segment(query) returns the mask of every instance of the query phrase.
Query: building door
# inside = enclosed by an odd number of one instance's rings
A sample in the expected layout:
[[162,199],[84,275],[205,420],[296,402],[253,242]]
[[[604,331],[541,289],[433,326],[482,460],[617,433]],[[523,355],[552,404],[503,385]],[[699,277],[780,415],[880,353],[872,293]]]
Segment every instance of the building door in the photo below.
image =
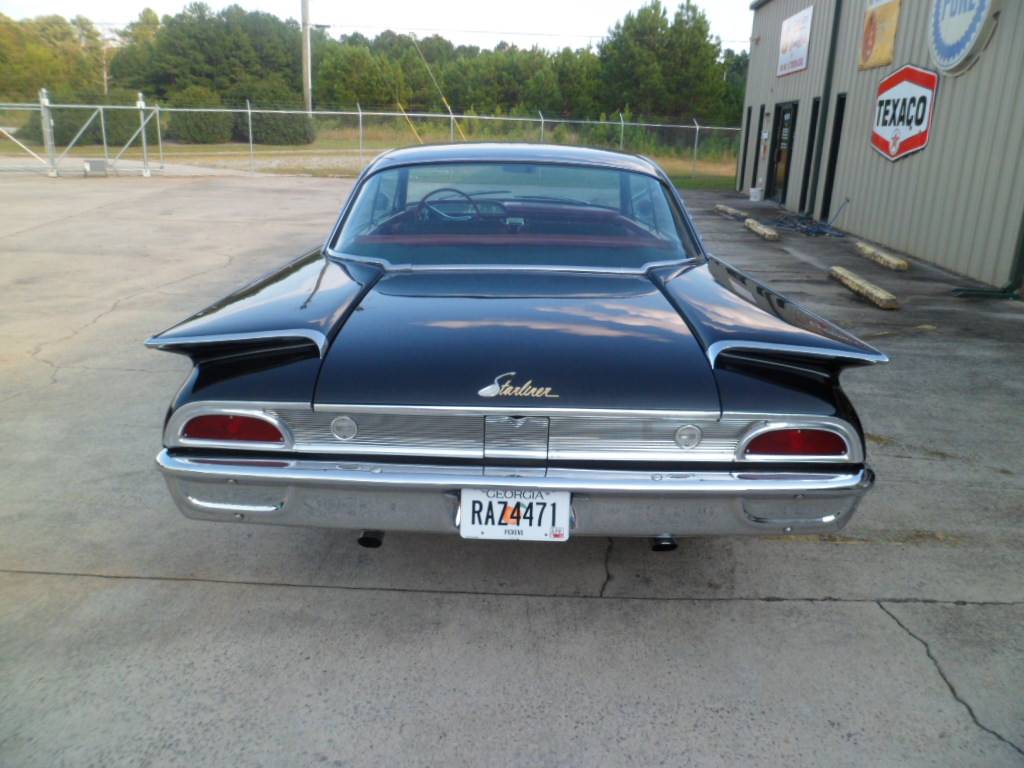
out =
[[775,109],[768,181],[767,197],[781,204],[785,202],[791,164],[792,147],[797,113],[797,102],[777,105]]

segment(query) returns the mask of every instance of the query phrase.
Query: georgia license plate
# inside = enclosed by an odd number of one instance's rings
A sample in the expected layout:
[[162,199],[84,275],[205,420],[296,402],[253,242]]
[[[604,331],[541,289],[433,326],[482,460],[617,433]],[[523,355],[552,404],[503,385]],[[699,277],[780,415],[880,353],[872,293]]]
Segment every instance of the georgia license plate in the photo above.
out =
[[527,489],[462,489],[461,497],[460,535],[464,538],[537,541],[565,541],[570,537],[571,495],[569,491],[554,491]]

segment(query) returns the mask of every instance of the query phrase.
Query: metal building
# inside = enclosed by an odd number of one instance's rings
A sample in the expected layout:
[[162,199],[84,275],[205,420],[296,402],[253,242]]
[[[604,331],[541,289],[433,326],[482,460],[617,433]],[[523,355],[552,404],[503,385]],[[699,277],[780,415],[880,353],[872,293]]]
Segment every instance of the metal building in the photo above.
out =
[[786,208],[831,223],[836,227],[1013,293],[1024,274],[1024,0],[755,0],[738,189],[778,201]]

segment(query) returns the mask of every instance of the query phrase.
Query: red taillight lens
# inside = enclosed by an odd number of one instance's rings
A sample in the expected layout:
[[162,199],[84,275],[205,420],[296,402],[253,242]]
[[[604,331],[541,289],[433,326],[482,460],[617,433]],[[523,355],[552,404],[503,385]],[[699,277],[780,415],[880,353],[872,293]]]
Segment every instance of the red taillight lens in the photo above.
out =
[[840,435],[826,430],[804,429],[783,429],[763,433],[752,440],[746,450],[746,455],[795,456],[841,456],[848,452],[846,441]]
[[269,422],[253,417],[219,414],[211,414],[191,418],[181,433],[184,438],[223,441],[235,441],[277,443],[284,443],[284,437],[278,428]]

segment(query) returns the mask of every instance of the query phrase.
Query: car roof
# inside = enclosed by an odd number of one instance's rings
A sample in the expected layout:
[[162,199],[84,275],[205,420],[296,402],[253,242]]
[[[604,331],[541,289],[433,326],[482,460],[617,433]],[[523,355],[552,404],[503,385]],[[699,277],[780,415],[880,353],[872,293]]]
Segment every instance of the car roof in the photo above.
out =
[[373,172],[397,166],[458,162],[542,163],[579,165],[610,168],[660,176],[659,168],[651,161],[639,156],[605,149],[551,144],[527,143],[501,143],[494,142],[426,145],[394,150],[381,155],[371,166]]

